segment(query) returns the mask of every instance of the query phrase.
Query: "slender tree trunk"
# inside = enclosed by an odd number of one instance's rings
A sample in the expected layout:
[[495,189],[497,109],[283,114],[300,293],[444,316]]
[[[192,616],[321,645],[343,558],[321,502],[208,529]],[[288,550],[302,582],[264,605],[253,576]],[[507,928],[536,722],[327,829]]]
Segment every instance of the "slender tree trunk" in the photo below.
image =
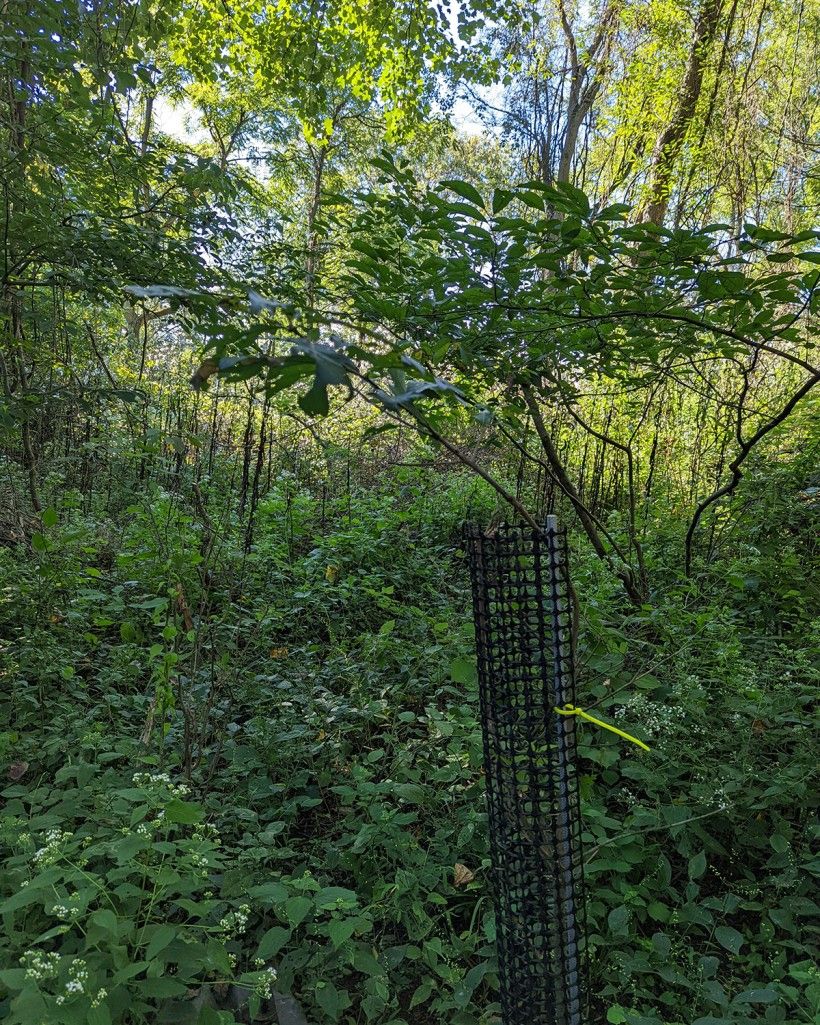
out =
[[569,57],[571,78],[566,114],[566,123],[556,177],[557,182],[569,182],[572,163],[576,152],[579,134],[584,121],[590,112],[594,102],[600,92],[609,69],[609,57],[618,26],[621,4],[620,0],[610,0],[601,13],[598,29],[587,50],[582,61],[579,56],[577,42],[562,0],[558,6]]
[[[634,574],[623,558],[623,554],[617,550],[615,544],[583,502],[567,472],[543,419],[536,396],[530,388],[525,388],[524,397],[549,467],[559,486],[571,503],[595,552],[610,568],[621,581],[630,601],[637,605],[642,605],[646,597],[636,581]],[[604,542],[605,535],[615,552],[610,551]]]
[[677,100],[667,124],[657,139],[648,173],[648,184],[647,197],[639,210],[638,219],[651,221],[656,224],[662,224],[668,208],[675,164],[696,111],[702,88],[705,65],[711,45],[716,35],[721,5],[720,0],[702,0],[696,16],[695,27],[686,67]]

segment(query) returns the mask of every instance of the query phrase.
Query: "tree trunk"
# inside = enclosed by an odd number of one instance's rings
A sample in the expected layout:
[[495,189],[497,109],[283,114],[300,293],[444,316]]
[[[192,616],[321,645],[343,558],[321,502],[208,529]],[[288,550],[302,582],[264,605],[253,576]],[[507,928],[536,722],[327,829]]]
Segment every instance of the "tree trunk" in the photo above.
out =
[[647,197],[639,209],[637,220],[647,220],[659,225],[663,222],[669,203],[674,167],[690,125],[694,117],[702,88],[705,63],[711,45],[716,35],[721,5],[720,0],[702,0],[697,14],[692,42],[685,71],[678,98],[666,127],[661,132],[656,142],[647,176],[649,184]]

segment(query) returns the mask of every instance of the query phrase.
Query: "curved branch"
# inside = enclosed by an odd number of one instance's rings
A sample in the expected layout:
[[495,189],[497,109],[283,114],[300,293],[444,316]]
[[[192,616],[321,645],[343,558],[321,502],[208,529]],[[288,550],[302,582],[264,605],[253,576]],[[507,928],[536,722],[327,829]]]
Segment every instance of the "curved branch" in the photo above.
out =
[[799,402],[820,380],[820,371],[806,380],[803,384],[791,397],[778,414],[760,426],[748,440],[742,441],[739,430],[740,450],[729,465],[731,475],[729,480],[699,503],[688,528],[685,540],[685,574],[691,576],[692,549],[694,536],[703,514],[720,499],[730,495],[734,492],[742,479],[742,465],[755,446],[768,434],[785,421]]

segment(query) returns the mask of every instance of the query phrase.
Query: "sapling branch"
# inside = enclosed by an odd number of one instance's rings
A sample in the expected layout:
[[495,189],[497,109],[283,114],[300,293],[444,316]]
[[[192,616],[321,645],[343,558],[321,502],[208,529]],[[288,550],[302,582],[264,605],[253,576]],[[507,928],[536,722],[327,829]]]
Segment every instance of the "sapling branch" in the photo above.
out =
[[[747,458],[761,440],[785,421],[799,403],[820,381],[820,371],[804,381],[775,416],[766,421],[748,438],[744,440],[738,427],[739,451],[729,465],[730,476],[728,481],[698,503],[689,525],[685,539],[685,574],[691,577],[694,536],[702,517],[707,510],[721,499],[732,495],[740,483],[743,476],[741,467]],[[739,408],[738,417],[742,416]]]

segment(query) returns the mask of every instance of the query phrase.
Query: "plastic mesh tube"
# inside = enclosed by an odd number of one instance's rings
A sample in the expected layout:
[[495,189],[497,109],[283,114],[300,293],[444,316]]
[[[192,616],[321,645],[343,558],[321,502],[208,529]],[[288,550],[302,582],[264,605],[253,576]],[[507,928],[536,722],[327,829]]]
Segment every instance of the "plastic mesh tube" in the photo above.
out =
[[472,524],[465,529],[472,580],[495,908],[502,1011],[505,1025],[584,1025],[585,967],[582,864],[576,758],[575,717],[555,715],[554,708],[575,700],[568,566],[565,535],[551,523],[541,532],[506,524],[485,533]]

